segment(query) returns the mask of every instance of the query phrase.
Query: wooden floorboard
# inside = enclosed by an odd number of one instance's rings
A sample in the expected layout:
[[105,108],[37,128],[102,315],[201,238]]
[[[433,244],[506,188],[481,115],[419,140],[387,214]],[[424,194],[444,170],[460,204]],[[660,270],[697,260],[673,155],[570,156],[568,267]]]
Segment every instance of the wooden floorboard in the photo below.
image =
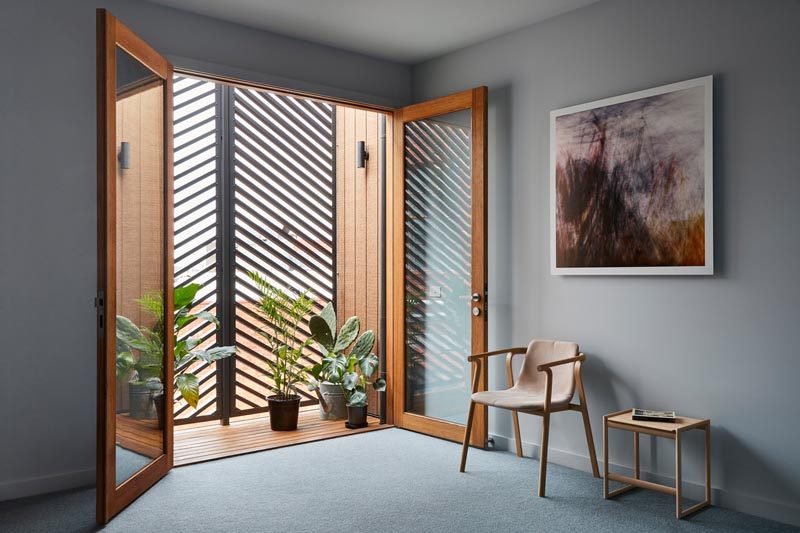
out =
[[387,425],[381,425],[378,418],[370,417],[368,427],[355,430],[346,429],[342,420],[334,421],[320,420],[318,407],[314,407],[301,410],[296,431],[280,432],[270,430],[268,414],[232,420],[229,426],[222,426],[217,421],[176,426],[174,430],[174,465],[180,466],[232,456],[350,435],[391,427]]
[[153,458],[157,457],[163,453],[163,433],[158,427],[157,420],[144,420],[132,419],[126,414],[116,414],[116,443],[120,446],[146,456]]

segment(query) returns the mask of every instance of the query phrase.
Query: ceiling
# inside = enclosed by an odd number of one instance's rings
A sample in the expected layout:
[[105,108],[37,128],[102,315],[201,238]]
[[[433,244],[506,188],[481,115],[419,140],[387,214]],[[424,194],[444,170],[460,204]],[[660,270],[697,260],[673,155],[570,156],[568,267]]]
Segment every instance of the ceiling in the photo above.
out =
[[289,36],[406,64],[414,64],[564,13],[592,3],[599,0],[278,0],[150,0],[156,3]]

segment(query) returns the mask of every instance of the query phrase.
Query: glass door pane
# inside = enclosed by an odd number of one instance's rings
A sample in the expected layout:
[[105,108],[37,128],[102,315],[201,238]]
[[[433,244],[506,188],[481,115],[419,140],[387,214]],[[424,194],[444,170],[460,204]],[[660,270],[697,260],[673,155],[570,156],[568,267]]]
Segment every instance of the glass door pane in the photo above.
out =
[[404,124],[404,174],[405,343],[405,411],[415,414],[460,424],[466,424],[470,385],[470,367],[465,356],[471,353],[472,171],[471,110],[467,109],[434,117],[408,122]]
[[116,371],[116,402],[115,481],[119,486],[164,453],[163,430],[164,400],[164,310],[163,299],[165,255],[164,230],[164,81],[121,48],[116,48],[116,134],[117,152],[116,191],[116,349],[114,354]]

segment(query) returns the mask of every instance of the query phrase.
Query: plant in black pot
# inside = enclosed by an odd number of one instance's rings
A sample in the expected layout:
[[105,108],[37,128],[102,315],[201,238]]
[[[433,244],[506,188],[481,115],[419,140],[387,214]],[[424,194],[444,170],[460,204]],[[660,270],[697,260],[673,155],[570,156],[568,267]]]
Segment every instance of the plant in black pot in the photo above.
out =
[[[163,297],[160,291],[154,291],[137,301],[143,310],[152,317],[152,326],[138,326],[125,316],[116,316],[116,375],[119,380],[129,379],[130,418],[151,419],[159,417],[163,411],[163,320],[164,312]],[[213,347],[206,349],[199,347],[202,341],[184,334],[185,329],[196,328],[200,323],[208,322],[218,327],[218,319],[207,311],[193,312],[196,307],[195,298],[201,286],[197,283],[174,288],[174,321],[173,330],[174,348],[173,353],[174,385],[188,405],[197,408],[199,396],[199,380],[193,369],[193,364],[198,361],[209,363],[234,355],[237,349],[233,346]],[[159,418],[160,426],[164,422]]]
[[[336,334],[336,317],[330,302],[320,314],[311,317],[309,324],[313,339],[319,343],[327,354],[321,362],[308,369],[311,377],[308,381],[310,390],[317,390],[321,383],[337,384],[342,392],[347,407],[348,419],[346,427],[353,429],[367,426],[367,389],[370,384],[376,391],[385,391],[386,383],[383,378],[373,379],[378,370],[379,362],[378,357],[371,351],[375,342],[375,333],[371,330],[366,330],[359,338],[360,322],[357,316],[350,317]],[[352,343],[352,347],[349,354],[343,353]]]
[[297,384],[305,381],[306,375],[302,360],[305,349],[314,341],[310,338],[303,340],[298,338],[299,325],[312,309],[313,301],[308,295],[308,291],[294,296],[273,285],[257,272],[248,272],[249,276],[255,283],[261,294],[257,307],[264,320],[264,326],[259,333],[265,338],[273,359],[267,359],[268,369],[272,379],[271,390],[275,393],[267,398],[269,408],[271,429],[277,431],[289,431],[296,430],[299,411],[300,399],[296,389]]

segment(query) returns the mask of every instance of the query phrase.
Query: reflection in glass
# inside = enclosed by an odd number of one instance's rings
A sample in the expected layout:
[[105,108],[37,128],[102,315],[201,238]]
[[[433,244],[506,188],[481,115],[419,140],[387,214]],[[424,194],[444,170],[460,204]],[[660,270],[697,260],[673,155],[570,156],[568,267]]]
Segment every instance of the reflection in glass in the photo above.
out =
[[420,415],[465,424],[468,404],[470,370],[466,359],[471,349],[470,291],[471,287],[471,111],[466,110],[423,120],[410,122],[405,125],[405,221],[406,385],[405,411]]
[[116,181],[116,370],[116,481],[118,486],[163,453],[162,416],[165,412],[163,397],[163,350],[164,346],[162,297],[164,282],[164,182],[163,81],[122,49],[117,48],[116,103],[116,143],[118,155]]

